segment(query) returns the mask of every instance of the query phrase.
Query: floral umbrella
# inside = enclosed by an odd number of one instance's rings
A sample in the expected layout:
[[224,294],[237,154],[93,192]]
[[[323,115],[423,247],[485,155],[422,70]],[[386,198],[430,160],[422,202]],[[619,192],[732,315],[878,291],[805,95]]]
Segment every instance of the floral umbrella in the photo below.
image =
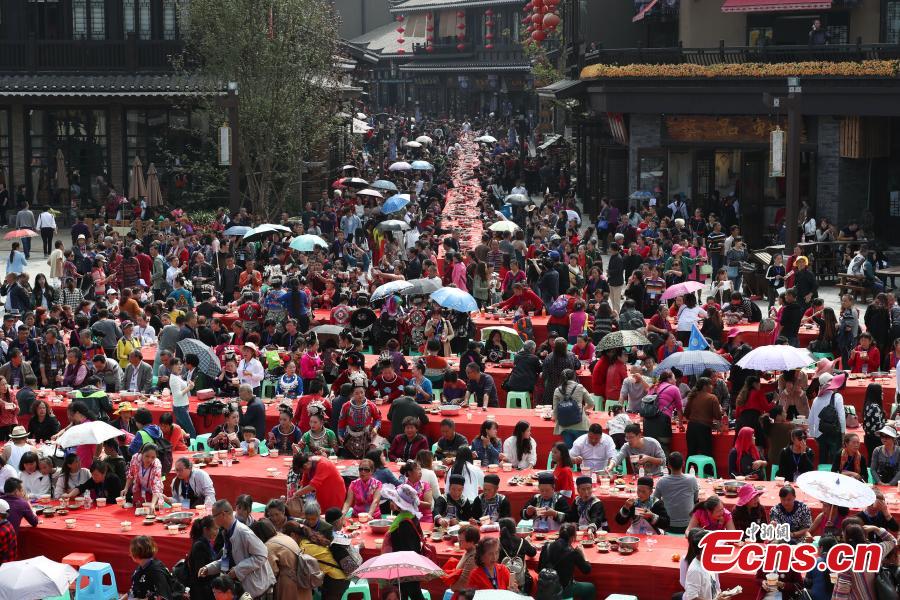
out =
[[597,346],[597,351],[603,351],[611,349],[628,347],[649,345],[650,341],[645,336],[639,332],[634,330],[626,330],[624,331],[619,331],[607,334],[600,342],[599,346]]

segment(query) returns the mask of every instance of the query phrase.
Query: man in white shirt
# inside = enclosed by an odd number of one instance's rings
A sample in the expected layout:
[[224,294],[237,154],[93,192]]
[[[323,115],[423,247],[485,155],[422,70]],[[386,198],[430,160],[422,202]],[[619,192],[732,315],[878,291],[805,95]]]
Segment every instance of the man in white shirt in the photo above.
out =
[[[836,453],[840,451],[843,434],[846,430],[843,396],[838,392],[843,386],[846,380],[846,375],[833,376],[829,373],[824,373],[819,376],[820,392],[811,405],[808,419],[808,436],[816,439],[819,447],[820,464],[832,464]],[[822,431],[821,412],[830,405],[833,397],[839,425],[839,431]]]
[[609,462],[616,457],[617,453],[614,443],[609,435],[603,435],[602,426],[598,423],[592,423],[589,428],[588,433],[582,435],[575,440],[570,453],[575,464],[583,465],[581,470],[586,472],[605,469]]
[[47,206],[40,214],[37,220],[36,226],[41,235],[43,246],[44,257],[47,258],[51,254],[53,238],[57,230],[57,225],[53,215]]
[[518,180],[515,186],[511,189],[511,194],[519,194],[523,195],[527,198],[529,195],[527,189],[523,184],[521,180]]
[[148,322],[145,315],[141,314],[136,317],[136,324],[134,328],[133,335],[135,339],[139,340],[141,346],[151,345],[157,343],[157,337],[155,329]]

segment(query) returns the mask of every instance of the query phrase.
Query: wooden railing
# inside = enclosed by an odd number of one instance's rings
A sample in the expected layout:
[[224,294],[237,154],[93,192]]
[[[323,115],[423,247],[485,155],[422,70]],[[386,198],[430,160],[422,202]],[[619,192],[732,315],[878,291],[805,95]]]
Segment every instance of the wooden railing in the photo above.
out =
[[136,40],[131,38],[127,40],[48,40],[0,41],[0,71],[25,72],[46,71],[168,71],[172,69],[172,57],[182,51],[183,43],[175,40]]

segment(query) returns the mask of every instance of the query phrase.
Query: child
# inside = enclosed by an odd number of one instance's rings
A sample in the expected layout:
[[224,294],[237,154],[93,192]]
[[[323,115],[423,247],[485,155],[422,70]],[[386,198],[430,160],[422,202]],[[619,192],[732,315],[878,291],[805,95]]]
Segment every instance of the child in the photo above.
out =
[[103,442],[103,449],[105,456],[103,462],[107,464],[110,472],[116,475],[120,481],[125,481],[127,468],[127,461],[121,454],[121,450],[118,439],[110,439]]
[[186,451],[188,448],[184,440],[189,438],[182,428],[178,424],[174,423],[174,418],[172,413],[169,412],[160,414],[159,421],[159,425],[164,437],[168,440],[171,445],[172,452]]
[[609,411],[609,415],[613,418],[608,419],[609,435],[613,440],[617,449],[621,447],[625,441],[625,427],[632,422],[621,405],[613,405]]
[[444,404],[458,404],[465,395],[467,387],[465,382],[459,380],[458,373],[454,370],[448,370],[444,377],[441,402]]
[[568,344],[575,344],[579,335],[584,332],[587,321],[587,315],[584,302],[579,300],[574,303],[574,311],[569,315]]
[[708,311],[711,309],[716,309],[717,311],[721,311],[721,306],[716,300],[714,296],[708,296],[704,305],[704,310]]
[[303,382],[300,377],[296,374],[296,363],[292,361],[288,361],[285,365],[285,373],[277,380],[276,387],[276,395],[283,395],[287,398],[294,399],[301,395],[304,389]]
[[253,456],[259,453],[259,441],[256,437],[256,432],[255,427],[247,426],[242,429],[243,440],[240,445],[241,450],[245,452],[249,456]]
[[[43,495],[51,494],[52,476],[52,463],[49,458],[39,459],[38,455],[34,452],[27,452],[21,457],[19,478],[21,479],[25,488],[26,495],[30,498],[37,498]],[[50,464],[46,474],[41,471],[40,464],[41,460],[45,460]]]

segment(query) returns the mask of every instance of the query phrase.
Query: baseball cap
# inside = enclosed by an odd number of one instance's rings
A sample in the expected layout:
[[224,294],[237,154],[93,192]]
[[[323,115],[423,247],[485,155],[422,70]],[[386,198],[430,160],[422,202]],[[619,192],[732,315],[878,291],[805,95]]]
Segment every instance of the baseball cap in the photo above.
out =
[[0,499],[0,514],[4,515],[8,514],[10,508],[8,502],[4,500]]

